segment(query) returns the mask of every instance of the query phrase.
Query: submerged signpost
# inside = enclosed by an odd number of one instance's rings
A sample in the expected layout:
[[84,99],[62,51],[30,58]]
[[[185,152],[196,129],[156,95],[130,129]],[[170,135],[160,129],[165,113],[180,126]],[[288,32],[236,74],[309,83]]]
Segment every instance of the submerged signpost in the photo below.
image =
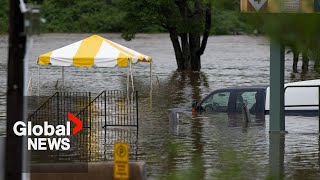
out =
[[117,179],[129,179],[129,152],[128,143],[115,143],[114,146],[114,178]]

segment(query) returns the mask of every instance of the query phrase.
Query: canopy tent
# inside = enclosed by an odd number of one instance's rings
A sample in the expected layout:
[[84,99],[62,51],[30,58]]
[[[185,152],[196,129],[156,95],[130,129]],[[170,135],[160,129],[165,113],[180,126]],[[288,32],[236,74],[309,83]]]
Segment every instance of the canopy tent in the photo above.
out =
[[[87,67],[93,67],[91,66],[100,67],[128,67],[128,79],[127,90],[129,87],[129,75],[131,75],[132,86],[133,88],[133,77],[132,73],[131,64],[141,62],[150,62],[150,81],[152,76],[152,58],[133,50],[109,40],[97,35],[92,36],[87,38],[63,47],[47,53],[40,55],[37,62],[40,65],[62,66],[62,84],[64,84],[64,66]],[[39,96],[40,69],[39,65],[38,80],[38,94]],[[152,87],[152,81],[151,83],[151,89]]]

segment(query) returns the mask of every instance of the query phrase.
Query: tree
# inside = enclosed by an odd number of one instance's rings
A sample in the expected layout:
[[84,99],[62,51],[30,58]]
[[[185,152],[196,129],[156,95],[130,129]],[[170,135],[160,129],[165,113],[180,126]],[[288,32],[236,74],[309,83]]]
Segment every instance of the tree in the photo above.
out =
[[179,71],[188,70],[199,71],[201,68],[200,56],[204,53],[209,35],[211,26],[211,0],[141,0],[137,1],[125,0],[121,0],[120,6],[126,11],[125,20],[125,28],[123,33],[123,37],[128,40],[133,39],[135,33],[143,31],[149,31],[148,27],[158,27],[160,30],[169,32],[171,41],[174,49],[177,65]]
[[84,32],[88,33],[109,32],[119,32],[122,28],[122,12],[111,4],[107,4],[107,0],[79,0],[75,1],[57,0],[45,0],[42,5],[42,16],[48,21],[44,26],[44,30],[47,32]]
[[8,32],[8,19],[9,7],[8,2],[10,1],[4,0],[0,0],[0,8],[1,6],[0,15],[0,33],[3,32]]

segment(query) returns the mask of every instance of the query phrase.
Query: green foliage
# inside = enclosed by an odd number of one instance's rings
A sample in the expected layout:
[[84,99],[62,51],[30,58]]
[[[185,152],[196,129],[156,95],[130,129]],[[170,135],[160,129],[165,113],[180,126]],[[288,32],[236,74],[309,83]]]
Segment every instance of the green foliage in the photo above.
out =
[[0,0],[0,8],[1,6],[0,15],[0,33],[4,32],[8,32],[8,8],[9,10],[8,3],[10,1],[6,0]]
[[[254,166],[256,165],[249,162],[248,163],[248,159],[247,155],[243,152],[236,152],[233,148],[229,147],[226,147],[223,151],[219,153],[219,157],[218,162],[221,168],[219,173],[214,174],[212,175],[216,178],[213,179],[230,180],[241,180],[250,179],[254,177],[257,175],[255,171],[249,168]],[[250,178],[248,176],[248,172],[250,172]]]
[[213,22],[212,23],[211,34],[221,35],[228,34],[236,34],[241,32],[244,33],[249,33],[253,32],[254,28],[255,27],[251,25],[246,21],[248,21],[247,17],[244,14],[240,13],[240,1],[238,0],[227,0],[229,1],[221,0],[216,0],[214,1],[213,2],[213,9],[212,18]]
[[[183,20],[179,14],[179,10],[173,0],[140,0],[138,1],[124,0],[111,1],[101,0],[33,0],[31,2],[38,4],[42,4],[42,15],[47,21],[41,29],[45,32],[86,32],[90,33],[111,32],[123,32],[123,38],[130,39],[134,37],[134,33],[139,32],[153,33],[156,32],[167,32],[163,27],[165,21],[169,26],[173,26],[177,25],[178,31],[182,32],[191,30],[196,31],[202,31],[204,22],[198,19]],[[211,34],[230,34],[236,32],[252,32],[252,27],[247,25],[246,19],[239,12],[239,0],[233,0],[228,1],[222,0],[212,0],[212,21]],[[0,0],[0,32],[7,32],[8,22],[8,0]],[[194,0],[186,1],[193,11],[194,9]]]
[[161,179],[168,180],[188,180],[203,179],[204,172],[203,163],[204,163],[202,158],[200,154],[195,154],[193,158],[192,157],[192,162],[191,167],[190,167],[185,170],[178,171],[173,167],[170,166],[170,163],[174,162],[176,157],[180,154],[178,153],[184,150],[182,149],[186,149],[186,148],[182,142],[169,142],[168,149],[168,166],[169,172],[162,176]]
[[236,34],[240,32],[253,32],[254,28],[246,23],[246,19],[240,13],[236,11],[224,10],[217,9],[213,14],[213,26],[211,29],[211,34],[221,35],[228,34]]
[[48,21],[44,26],[45,31],[52,32],[88,32],[92,33],[103,32],[120,32],[122,25],[121,21],[123,13],[116,8],[112,5],[106,4],[105,0],[72,0],[67,1],[61,0],[48,0],[44,1],[42,10],[44,18]]
[[142,0],[136,1],[124,0],[120,0],[119,5],[119,6],[124,13],[125,14],[123,20],[123,21],[125,25],[122,31],[120,32],[124,32],[123,37],[128,40],[134,38],[134,34],[137,32],[156,32],[163,31],[161,27],[159,26],[161,19],[161,18],[158,13],[160,7],[159,6],[159,2],[155,0]]
[[262,27],[263,31],[272,39],[274,39],[282,43],[287,46],[298,50],[298,51],[307,53],[314,60],[319,60],[318,52],[320,51],[320,35],[319,31],[320,27],[320,14],[284,14],[251,14],[249,18],[251,24],[258,27]]

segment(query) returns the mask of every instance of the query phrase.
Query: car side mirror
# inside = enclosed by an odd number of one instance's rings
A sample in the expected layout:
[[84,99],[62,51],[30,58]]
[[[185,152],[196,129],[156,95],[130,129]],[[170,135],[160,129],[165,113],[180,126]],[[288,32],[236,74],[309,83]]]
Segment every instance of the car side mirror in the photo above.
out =
[[198,102],[193,102],[192,105],[192,112],[197,112],[198,108]]

